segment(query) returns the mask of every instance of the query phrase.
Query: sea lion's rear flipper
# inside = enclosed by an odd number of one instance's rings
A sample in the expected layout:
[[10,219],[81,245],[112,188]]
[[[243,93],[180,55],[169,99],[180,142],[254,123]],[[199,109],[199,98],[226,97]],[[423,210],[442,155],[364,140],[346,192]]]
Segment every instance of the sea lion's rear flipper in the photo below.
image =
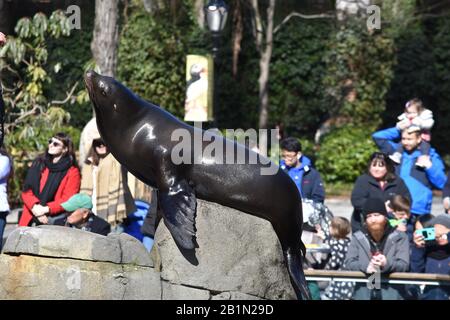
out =
[[195,230],[194,226],[195,222],[196,204],[196,199],[194,191],[190,185],[184,180],[177,182],[169,188],[168,192],[159,192],[160,199],[159,200],[163,214],[165,224],[171,233],[174,239],[179,246],[185,249],[195,249],[195,244],[194,240]]
[[303,260],[301,251],[299,250],[288,249],[284,254],[293,287],[298,299],[301,300],[311,300],[311,297],[307,283],[303,270]]

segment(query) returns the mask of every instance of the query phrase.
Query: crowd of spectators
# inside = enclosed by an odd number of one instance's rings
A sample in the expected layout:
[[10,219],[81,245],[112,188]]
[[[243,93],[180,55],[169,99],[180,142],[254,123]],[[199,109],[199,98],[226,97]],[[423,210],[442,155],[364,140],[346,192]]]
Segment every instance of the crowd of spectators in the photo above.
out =
[[[399,116],[397,126],[375,132],[372,137],[380,151],[373,153],[368,162],[367,170],[355,182],[351,197],[351,202],[354,208],[351,218],[351,239],[343,231],[336,233],[336,221],[331,218],[332,223],[327,228],[310,218],[312,214],[306,213],[305,232],[315,232],[329,248],[329,254],[325,259],[325,268],[335,270],[361,271],[369,277],[374,274],[387,275],[394,272],[428,273],[450,275],[450,246],[448,241],[449,233],[450,182],[445,173],[445,166],[440,156],[430,144],[431,138],[430,131],[434,123],[432,111],[425,108],[421,100],[416,98],[406,102],[404,113]],[[419,299],[448,300],[450,296],[450,287],[442,285],[421,287],[416,285],[393,285],[383,281],[378,287],[360,283],[338,282],[330,282],[321,299],[361,299],[365,300],[380,299]],[[295,181],[304,202],[314,202],[313,207],[320,211],[324,200],[325,196],[322,180],[309,159],[301,153],[301,145],[295,143],[293,138],[287,138],[280,143],[283,160],[279,165]],[[445,212],[435,217],[431,213],[433,189],[443,190],[443,203]],[[312,267],[323,268],[324,264],[316,263]],[[308,181],[308,170],[315,181]]]

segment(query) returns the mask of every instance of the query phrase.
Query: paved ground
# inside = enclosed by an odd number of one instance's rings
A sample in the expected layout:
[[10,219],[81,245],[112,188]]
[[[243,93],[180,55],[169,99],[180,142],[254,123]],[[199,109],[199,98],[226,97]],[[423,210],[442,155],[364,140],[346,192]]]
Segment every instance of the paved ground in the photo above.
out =
[[[325,199],[325,203],[335,216],[342,216],[350,219],[353,209],[351,205],[350,199],[336,198]],[[434,197],[432,207],[432,215],[438,215],[445,212],[444,211],[441,197]]]

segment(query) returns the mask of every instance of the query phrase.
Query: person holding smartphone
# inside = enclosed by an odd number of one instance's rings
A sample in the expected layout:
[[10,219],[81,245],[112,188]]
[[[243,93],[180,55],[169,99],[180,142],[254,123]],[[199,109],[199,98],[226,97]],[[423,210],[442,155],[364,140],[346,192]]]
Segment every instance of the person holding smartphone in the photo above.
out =
[[[419,229],[419,231],[414,233],[414,242],[416,247],[420,249],[423,255],[424,262],[421,270],[414,270],[417,272],[421,272],[435,274],[441,274],[450,275],[450,247],[449,243],[450,231],[450,216],[446,214],[441,214],[430,221],[428,225],[434,229],[435,239],[425,240],[423,232],[419,232],[426,229]],[[450,286],[427,286],[420,298],[424,300],[446,300],[450,299]]]

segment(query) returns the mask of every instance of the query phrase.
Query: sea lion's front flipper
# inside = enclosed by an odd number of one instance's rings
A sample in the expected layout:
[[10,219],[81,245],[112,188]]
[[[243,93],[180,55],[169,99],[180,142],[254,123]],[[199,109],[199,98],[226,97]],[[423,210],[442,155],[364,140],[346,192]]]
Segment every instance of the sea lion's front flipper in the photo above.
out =
[[195,249],[195,244],[194,240],[195,230],[194,225],[195,223],[196,199],[194,191],[190,185],[185,180],[181,180],[171,186],[167,192],[159,191],[160,203],[164,218],[164,222],[171,233],[174,239],[179,246],[186,249]]

